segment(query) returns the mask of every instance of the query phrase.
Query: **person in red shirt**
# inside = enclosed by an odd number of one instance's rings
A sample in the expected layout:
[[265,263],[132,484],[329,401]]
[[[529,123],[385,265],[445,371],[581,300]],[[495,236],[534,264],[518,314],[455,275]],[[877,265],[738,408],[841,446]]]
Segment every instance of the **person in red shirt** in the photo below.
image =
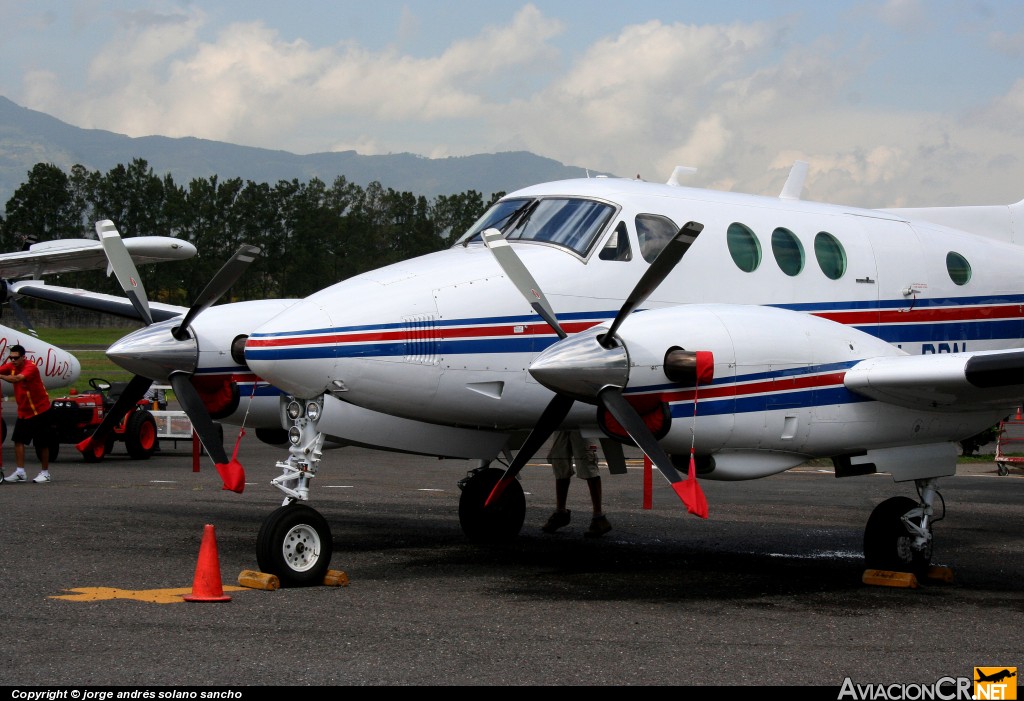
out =
[[26,359],[24,346],[16,345],[11,346],[7,362],[0,366],[0,378],[13,384],[17,407],[17,416],[12,437],[15,447],[16,471],[5,478],[3,482],[26,482],[27,478],[24,467],[25,446],[36,439],[42,470],[32,481],[36,483],[48,483],[52,481],[48,468],[49,454],[47,434],[54,429],[52,424],[49,398],[36,364]]

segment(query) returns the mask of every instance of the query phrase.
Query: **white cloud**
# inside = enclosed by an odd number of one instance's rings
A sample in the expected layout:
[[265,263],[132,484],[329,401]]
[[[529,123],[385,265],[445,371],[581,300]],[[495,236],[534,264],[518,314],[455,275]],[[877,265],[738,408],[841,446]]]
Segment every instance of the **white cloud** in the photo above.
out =
[[878,18],[894,29],[909,33],[921,31],[931,23],[934,9],[930,9],[922,0],[885,0],[875,11]]
[[988,38],[988,44],[996,51],[1012,58],[1019,58],[1024,55],[1024,32],[1009,33],[1001,31],[991,32]]
[[[516,129],[531,150],[547,154],[557,153],[564,160],[622,174],[658,172],[667,175],[677,163],[675,152],[685,145],[688,156],[714,156],[723,147],[718,139],[730,130],[729,117],[715,107],[742,89],[735,82],[765,50],[772,32],[762,25],[709,27],[653,22],[627,27],[617,36],[602,40],[590,48],[565,75],[529,99],[512,105],[502,116],[509,130]],[[713,147],[699,143],[695,130],[716,132]],[[544,125],[543,129],[524,130],[523,125]]]
[[[522,148],[575,165],[663,182],[676,164],[698,167],[692,183],[776,195],[796,157],[810,162],[806,196],[874,206],[1009,201],[1024,195],[1018,153],[1024,153],[1024,80],[970,115],[938,114],[849,103],[845,93],[876,59],[878,48],[856,36],[798,35],[788,18],[765,22],[696,25],[655,21],[625,26],[572,57],[561,54],[557,42],[567,27],[527,4],[505,25],[487,27],[431,56],[407,55],[394,45],[374,52],[355,42],[317,47],[300,40],[287,41],[262,22],[234,23],[211,35],[208,16],[190,5],[186,13],[126,15],[120,33],[97,44],[86,86],[61,85],[54,72],[38,71],[26,75],[26,106],[48,112],[79,126],[102,128],[132,135],[194,136],[299,152],[354,149],[362,153],[412,152],[437,157]],[[920,3],[903,0],[874,6],[895,26],[919,26]],[[398,25],[399,45],[419,31],[417,17],[405,11]],[[991,39],[1009,52],[1021,37],[1006,35]],[[983,177],[962,178],[967,165],[978,167]]]

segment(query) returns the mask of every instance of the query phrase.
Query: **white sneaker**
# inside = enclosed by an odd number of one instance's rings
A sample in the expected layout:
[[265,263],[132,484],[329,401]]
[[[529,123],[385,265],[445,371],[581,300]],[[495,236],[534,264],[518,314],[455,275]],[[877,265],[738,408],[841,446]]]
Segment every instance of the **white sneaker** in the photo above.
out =
[[23,482],[27,481],[27,475],[23,472],[14,472],[9,476],[4,479],[5,482]]
[[52,477],[47,473],[41,473],[32,480],[35,484],[47,483],[52,482]]

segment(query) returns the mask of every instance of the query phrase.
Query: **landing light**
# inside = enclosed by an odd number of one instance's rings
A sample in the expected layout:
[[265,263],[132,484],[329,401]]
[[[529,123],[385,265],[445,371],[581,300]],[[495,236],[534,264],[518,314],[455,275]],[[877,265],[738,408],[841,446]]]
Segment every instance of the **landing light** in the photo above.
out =
[[297,426],[292,426],[288,432],[288,436],[289,442],[293,445],[299,445],[301,438],[301,431]]
[[319,404],[314,401],[309,401],[306,406],[306,414],[308,418],[312,421],[316,421],[319,417],[321,412],[321,408]]
[[291,400],[288,404],[286,409],[288,417],[292,420],[295,420],[301,417],[303,409],[301,403],[295,400]]

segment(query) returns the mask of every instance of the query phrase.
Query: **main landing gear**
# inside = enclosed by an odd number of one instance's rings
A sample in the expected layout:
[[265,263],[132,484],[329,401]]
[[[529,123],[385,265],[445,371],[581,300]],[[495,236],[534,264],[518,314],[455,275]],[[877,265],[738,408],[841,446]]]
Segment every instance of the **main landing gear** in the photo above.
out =
[[458,483],[462,491],[459,504],[459,512],[460,524],[466,536],[472,541],[480,543],[493,543],[507,541],[518,535],[524,523],[526,506],[524,493],[519,480],[513,480],[505,489],[497,501],[486,507],[484,505],[493,488],[504,474],[503,470],[484,465],[473,470],[462,480]]
[[932,524],[941,518],[934,518],[933,503],[935,496],[942,500],[937,485],[937,478],[916,480],[920,503],[906,497],[891,497],[876,507],[869,518],[864,532],[864,555],[866,568],[920,574],[927,572],[931,562],[933,547]]
[[332,556],[333,542],[328,522],[314,508],[302,503],[308,500],[310,482],[316,474],[321,460],[324,437],[316,426],[322,412],[322,398],[306,401],[290,400],[285,408],[286,416],[293,424],[288,433],[289,455],[287,461],[279,461],[276,465],[283,473],[270,482],[285,494],[284,504],[264,519],[257,538],[257,561],[261,571],[276,575],[284,588],[322,584]]

